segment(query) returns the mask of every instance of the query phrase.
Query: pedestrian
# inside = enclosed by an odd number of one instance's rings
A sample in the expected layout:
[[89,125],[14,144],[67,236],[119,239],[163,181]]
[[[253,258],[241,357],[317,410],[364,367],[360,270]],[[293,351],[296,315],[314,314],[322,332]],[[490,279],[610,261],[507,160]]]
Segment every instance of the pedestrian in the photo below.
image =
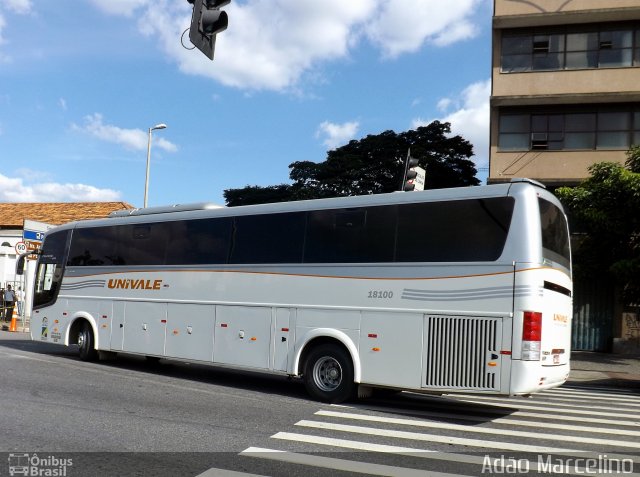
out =
[[0,287],[0,298],[2,307],[0,309],[0,320],[5,321],[6,311],[5,305],[6,307],[5,300],[5,289],[4,287]]
[[4,293],[4,298],[6,310],[5,319],[6,321],[10,321],[12,319],[13,311],[16,299],[15,292],[12,290],[11,285],[7,285],[7,287]]
[[19,317],[23,317],[24,299],[24,292],[23,292],[21,287],[19,287],[16,293],[16,297]]

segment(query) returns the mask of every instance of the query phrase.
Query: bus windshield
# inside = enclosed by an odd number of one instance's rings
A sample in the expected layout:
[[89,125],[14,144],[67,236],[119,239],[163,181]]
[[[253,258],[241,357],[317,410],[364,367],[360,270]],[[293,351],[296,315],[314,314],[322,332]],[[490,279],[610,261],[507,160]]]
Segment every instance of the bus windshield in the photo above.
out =
[[541,221],[542,236],[543,258],[553,261],[570,270],[570,251],[568,229],[566,219],[562,211],[554,204],[544,199],[539,198],[540,217]]
[[35,308],[46,305],[54,301],[62,278],[63,260],[67,241],[68,231],[61,231],[47,236],[45,240],[41,254],[38,261],[38,266],[36,276],[34,299],[33,307]]

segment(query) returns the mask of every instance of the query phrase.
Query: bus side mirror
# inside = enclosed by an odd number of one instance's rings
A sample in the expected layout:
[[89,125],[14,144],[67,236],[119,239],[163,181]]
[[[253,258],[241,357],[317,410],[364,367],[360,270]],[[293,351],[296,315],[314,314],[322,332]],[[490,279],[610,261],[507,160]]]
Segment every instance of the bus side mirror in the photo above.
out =
[[16,265],[16,269],[15,274],[18,275],[23,275],[24,273],[24,269],[25,261],[26,257],[21,255],[18,259]]
[[25,262],[28,255],[31,255],[35,253],[33,252],[34,251],[23,254],[19,255],[19,256],[16,263],[16,269],[15,274],[18,275],[23,275],[24,273]]

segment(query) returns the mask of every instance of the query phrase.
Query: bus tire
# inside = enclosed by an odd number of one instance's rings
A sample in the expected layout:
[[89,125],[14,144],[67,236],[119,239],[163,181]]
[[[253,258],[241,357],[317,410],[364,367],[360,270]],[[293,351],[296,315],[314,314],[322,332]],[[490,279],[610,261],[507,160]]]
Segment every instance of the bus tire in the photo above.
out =
[[95,348],[95,340],[92,328],[88,322],[84,322],[82,326],[78,335],[79,356],[82,361],[93,361],[97,359],[98,353]]
[[343,347],[330,343],[316,347],[310,351],[305,361],[303,379],[308,393],[315,399],[329,403],[340,403],[353,398],[356,388],[354,381],[353,363],[349,354]]

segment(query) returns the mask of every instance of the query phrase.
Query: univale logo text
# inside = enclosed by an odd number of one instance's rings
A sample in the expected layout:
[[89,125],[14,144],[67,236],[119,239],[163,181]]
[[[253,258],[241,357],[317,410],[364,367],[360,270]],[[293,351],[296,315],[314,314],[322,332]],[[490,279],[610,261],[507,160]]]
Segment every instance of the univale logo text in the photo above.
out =
[[154,280],[134,279],[108,279],[108,288],[114,289],[149,290],[161,290],[162,280],[158,279]]

